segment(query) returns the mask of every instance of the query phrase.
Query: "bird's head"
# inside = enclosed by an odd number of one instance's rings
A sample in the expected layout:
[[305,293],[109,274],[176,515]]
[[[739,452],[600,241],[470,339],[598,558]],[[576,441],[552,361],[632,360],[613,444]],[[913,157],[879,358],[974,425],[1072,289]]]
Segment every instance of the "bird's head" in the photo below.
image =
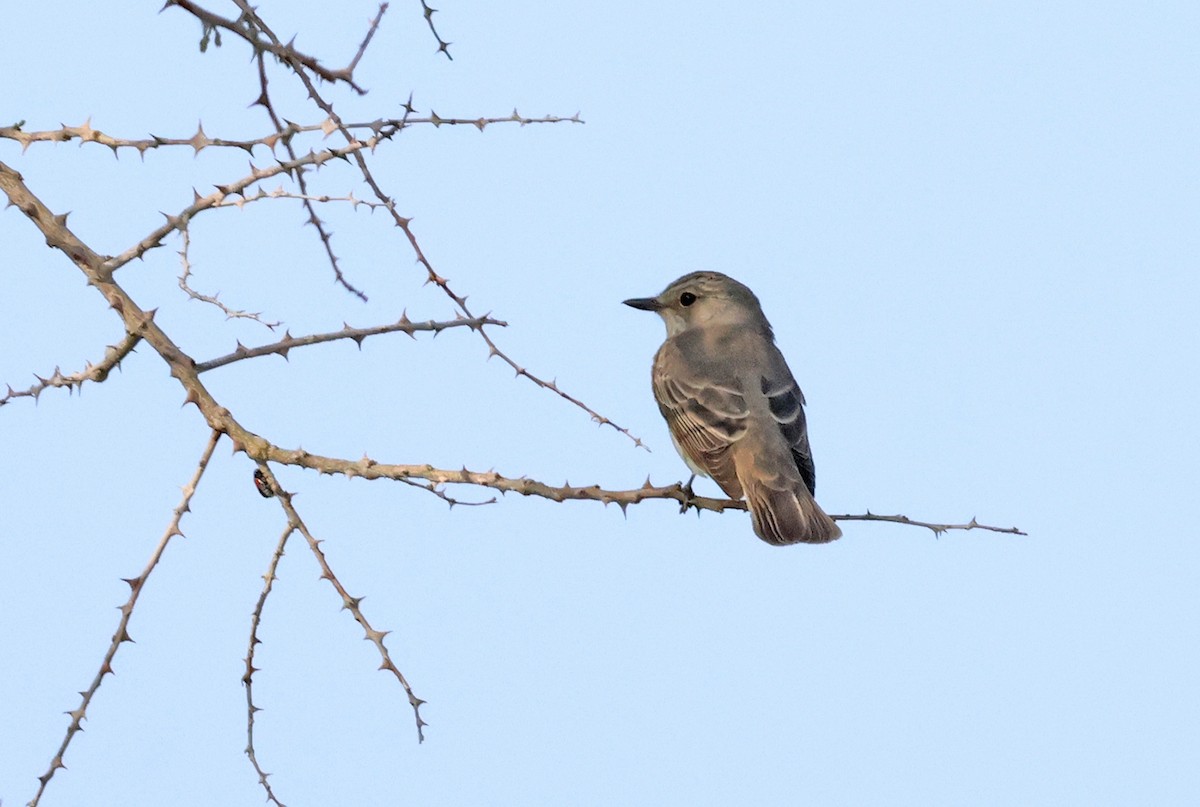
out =
[[680,277],[656,297],[627,299],[623,303],[636,309],[657,312],[666,324],[668,338],[691,329],[708,326],[743,326],[765,330],[769,335],[770,329],[757,298],[748,287],[722,273],[710,271],[699,271]]

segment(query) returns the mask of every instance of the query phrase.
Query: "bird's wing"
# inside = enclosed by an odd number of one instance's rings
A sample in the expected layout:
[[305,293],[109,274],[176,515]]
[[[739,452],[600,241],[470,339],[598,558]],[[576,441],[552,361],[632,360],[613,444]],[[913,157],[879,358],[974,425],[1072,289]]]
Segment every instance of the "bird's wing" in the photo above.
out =
[[779,426],[802,478],[810,493],[815,495],[815,472],[803,408],[806,400],[780,353],[774,349],[770,370],[761,377],[761,391],[766,396],[771,414]]
[[706,472],[732,498],[740,498],[743,494],[729,448],[746,434],[747,402],[735,382],[708,379],[694,367],[684,362],[675,346],[669,343],[660,351],[653,380],[655,397],[677,445],[693,466]]

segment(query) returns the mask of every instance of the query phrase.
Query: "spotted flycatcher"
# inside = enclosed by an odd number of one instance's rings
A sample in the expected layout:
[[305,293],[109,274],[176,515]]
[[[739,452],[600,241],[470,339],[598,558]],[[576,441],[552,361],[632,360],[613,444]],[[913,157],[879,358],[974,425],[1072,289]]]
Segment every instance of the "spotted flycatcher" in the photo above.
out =
[[703,271],[682,276],[656,297],[624,300],[625,305],[658,313],[666,323],[667,339],[655,355],[652,370],[653,391],[678,452],[693,472],[711,477],[729,497],[747,501],[756,535],[773,545],[829,542],[841,536],[840,528],[814,501],[815,475],[803,408],[805,400],[774,340],[773,331],[755,295],[743,284],[721,273]]

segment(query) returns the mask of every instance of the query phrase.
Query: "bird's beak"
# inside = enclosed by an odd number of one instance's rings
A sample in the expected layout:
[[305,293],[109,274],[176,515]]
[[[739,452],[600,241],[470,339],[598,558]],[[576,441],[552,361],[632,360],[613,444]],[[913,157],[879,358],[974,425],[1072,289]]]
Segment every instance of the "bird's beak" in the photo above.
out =
[[633,298],[623,301],[623,304],[640,310],[657,312],[664,308],[663,304],[656,298]]

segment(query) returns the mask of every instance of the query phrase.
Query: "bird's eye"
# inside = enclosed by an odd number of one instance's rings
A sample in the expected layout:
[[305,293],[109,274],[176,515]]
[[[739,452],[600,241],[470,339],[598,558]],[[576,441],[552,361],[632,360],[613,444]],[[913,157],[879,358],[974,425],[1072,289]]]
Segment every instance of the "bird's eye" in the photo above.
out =
[[690,292],[684,292],[680,297],[680,304],[686,307],[692,305],[697,299],[696,295]]

